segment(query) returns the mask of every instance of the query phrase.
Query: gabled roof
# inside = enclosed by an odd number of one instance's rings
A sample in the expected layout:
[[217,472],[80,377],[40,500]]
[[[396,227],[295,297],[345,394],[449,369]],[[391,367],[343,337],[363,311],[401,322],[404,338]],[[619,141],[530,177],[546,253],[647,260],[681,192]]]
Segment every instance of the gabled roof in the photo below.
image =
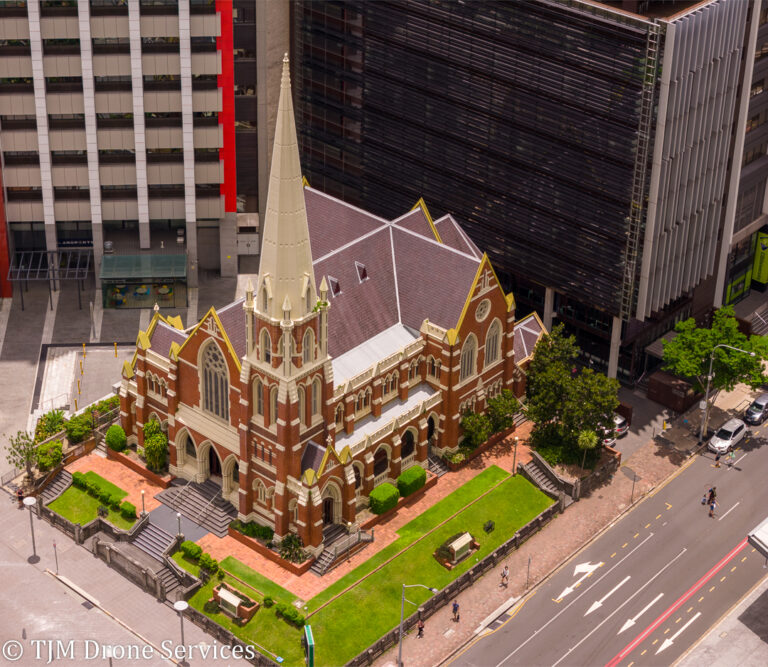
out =
[[[210,318],[214,320],[220,332],[226,348],[235,362],[238,371],[241,370],[241,361],[234,348],[226,330],[214,307],[211,307],[208,311],[188,335],[185,341],[180,347],[177,354],[182,352],[184,348],[194,336],[206,320]],[[234,305],[230,303],[224,310]],[[244,322],[242,327],[244,330]]]
[[452,216],[448,214],[434,222],[443,243],[457,250],[473,255],[479,259],[483,254],[472,241]]
[[536,344],[540,338],[548,333],[545,328],[537,313],[535,311],[526,317],[516,322],[515,327],[514,345],[515,361],[518,365],[530,358],[533,354],[534,349]]

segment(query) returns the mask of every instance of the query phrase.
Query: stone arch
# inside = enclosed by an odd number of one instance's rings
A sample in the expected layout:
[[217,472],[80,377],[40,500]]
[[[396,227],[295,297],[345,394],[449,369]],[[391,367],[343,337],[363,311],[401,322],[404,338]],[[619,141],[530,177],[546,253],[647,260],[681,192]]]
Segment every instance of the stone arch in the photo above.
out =
[[268,328],[263,327],[259,337],[259,356],[260,360],[266,363],[271,363],[272,347],[272,343]]
[[495,318],[490,325],[487,332],[485,343],[484,366],[488,366],[495,363],[501,359],[501,351],[502,333],[503,329],[499,319]]
[[427,436],[428,440],[431,444],[436,441],[438,436],[439,418],[438,413],[432,412],[428,415],[427,422]]
[[418,431],[413,427],[408,427],[403,433],[401,437],[401,459],[415,453],[418,440]]
[[374,476],[377,476],[386,472],[389,470],[391,457],[391,451],[389,445],[382,443],[377,449],[374,454]]
[[337,429],[344,429],[344,421],[345,413],[344,404],[341,400],[337,405],[335,412],[335,422]]
[[335,478],[330,478],[321,491],[323,525],[330,525],[342,522],[342,499],[343,497],[339,480]]
[[292,498],[288,504],[289,522],[293,524],[298,524],[298,501],[296,498]]
[[314,343],[314,331],[310,326],[304,333],[302,344],[302,353],[303,363],[309,363],[314,360],[315,356]]
[[238,494],[240,486],[239,481],[239,467],[237,457],[232,453],[224,459],[221,465],[222,471],[222,497],[231,501],[232,494]]
[[[174,445],[176,449],[176,455],[177,467],[182,468],[188,464],[193,465],[196,473],[197,471],[198,449],[191,434],[186,427],[182,427],[177,433],[174,441]],[[191,442],[191,449],[188,447]]]
[[198,354],[198,375],[200,398],[199,406],[207,413],[229,422],[230,416],[229,406],[230,372],[227,354],[214,339],[210,338],[200,346]]
[[472,332],[466,339],[462,347],[460,361],[460,375],[459,382],[463,381],[475,375],[477,367],[477,353],[478,343],[477,338]]
[[[202,482],[210,478],[212,473],[210,465],[211,456],[214,456],[219,460],[219,467],[221,467],[221,459],[216,448],[210,440],[206,440],[198,446],[197,465],[197,481]],[[211,455],[211,450],[213,450],[213,454]]]
[[364,466],[363,462],[357,461],[353,461],[352,466],[354,471],[355,481],[355,491],[362,491],[365,477]]
[[321,414],[322,402],[322,383],[320,377],[316,376],[312,381],[311,386],[311,413],[313,417],[317,415]]
[[299,386],[297,389],[298,403],[298,411],[299,421],[301,425],[306,425],[306,394],[305,390],[303,386]]

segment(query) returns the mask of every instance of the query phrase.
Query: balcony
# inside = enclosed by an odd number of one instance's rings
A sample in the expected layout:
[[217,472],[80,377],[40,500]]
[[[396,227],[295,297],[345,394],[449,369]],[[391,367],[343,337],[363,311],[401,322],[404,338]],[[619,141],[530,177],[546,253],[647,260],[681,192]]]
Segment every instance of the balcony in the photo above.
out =
[[91,0],[90,5],[90,12],[91,16],[128,16],[128,7],[127,0]]

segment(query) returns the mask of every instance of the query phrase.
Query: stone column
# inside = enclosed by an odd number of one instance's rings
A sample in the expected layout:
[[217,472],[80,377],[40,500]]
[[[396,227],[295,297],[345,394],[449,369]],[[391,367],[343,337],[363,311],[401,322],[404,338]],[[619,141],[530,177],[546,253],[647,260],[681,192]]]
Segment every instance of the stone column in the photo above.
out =
[[371,409],[373,417],[380,417],[382,412],[383,390],[383,383],[381,378],[377,377],[373,382],[372,401]]
[[392,445],[392,455],[390,461],[389,477],[392,479],[397,479],[401,472],[402,459],[401,458],[401,437],[397,435],[391,439]]
[[353,466],[350,464],[344,467],[344,484],[342,490],[342,517],[345,522],[354,524],[356,516],[355,476]]

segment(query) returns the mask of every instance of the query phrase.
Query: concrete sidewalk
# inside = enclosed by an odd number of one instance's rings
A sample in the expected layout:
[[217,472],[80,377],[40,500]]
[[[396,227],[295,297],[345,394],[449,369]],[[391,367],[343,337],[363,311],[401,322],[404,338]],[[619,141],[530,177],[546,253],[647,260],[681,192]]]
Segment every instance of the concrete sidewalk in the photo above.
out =
[[[497,609],[508,600],[526,595],[577,552],[630,508],[632,502],[636,503],[682,469],[695,442],[691,425],[699,416],[688,413],[678,418],[663,438],[649,440],[626,459],[609,483],[586,495],[506,558],[495,568],[457,596],[461,609],[461,622],[453,623],[450,605],[445,606],[425,621],[424,639],[417,639],[415,629],[405,637],[403,643],[403,662],[410,667],[429,667],[447,662],[475,637],[476,630]],[[743,404],[754,392],[740,384],[732,393],[720,395],[717,400],[717,409],[710,418],[712,426],[719,426],[719,419]],[[383,667],[397,664],[397,650],[395,646],[373,663]],[[500,573],[505,563],[511,568],[508,588],[500,587]],[[670,438],[684,437],[678,433],[686,435],[679,447]]]

